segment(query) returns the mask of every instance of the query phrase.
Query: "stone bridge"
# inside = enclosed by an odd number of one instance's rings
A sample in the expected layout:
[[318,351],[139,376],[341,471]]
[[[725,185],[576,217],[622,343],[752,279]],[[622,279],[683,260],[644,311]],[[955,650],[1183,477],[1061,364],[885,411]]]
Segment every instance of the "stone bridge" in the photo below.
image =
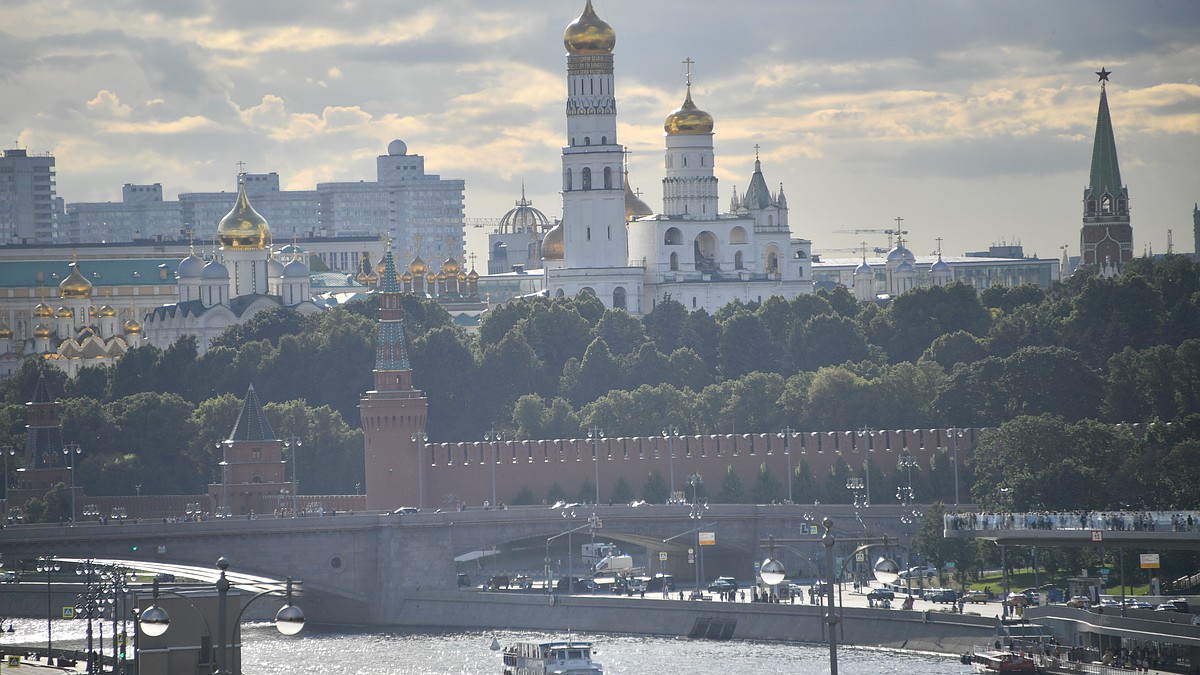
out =
[[[208,567],[222,554],[231,560],[231,571],[276,578],[290,576],[303,582],[305,612],[316,622],[385,625],[403,623],[406,592],[455,588],[457,571],[486,576],[493,572],[526,573],[540,580],[550,557],[554,574],[587,570],[578,560],[580,544],[593,539],[587,522],[594,513],[601,523],[594,540],[615,543],[651,572],[665,571],[688,583],[695,578],[687,550],[696,546],[695,530],[715,533],[715,545],[703,547],[705,577],[731,575],[743,580],[754,578],[754,562],[765,556],[763,541],[772,536],[788,542],[776,552],[791,571],[819,568],[821,543],[805,526],[827,516],[835,521],[835,533],[848,553],[862,533],[900,535],[901,507],[871,507],[870,519],[859,520],[850,505],[713,505],[696,521],[688,505],[592,506],[517,508],[395,514],[368,513],[291,519],[219,520],[189,523],[131,522],[66,526],[15,526],[0,531],[0,546],[8,569],[46,554],[69,558],[107,558]],[[579,527],[573,535],[547,539]]]

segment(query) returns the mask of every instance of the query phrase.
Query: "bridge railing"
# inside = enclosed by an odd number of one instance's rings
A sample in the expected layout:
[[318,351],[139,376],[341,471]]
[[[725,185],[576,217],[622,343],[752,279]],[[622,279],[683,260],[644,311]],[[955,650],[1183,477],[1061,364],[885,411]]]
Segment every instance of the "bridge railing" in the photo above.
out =
[[1200,529],[1200,511],[1118,511],[1091,511],[1004,513],[994,512],[945,514],[943,527],[948,531],[1041,530],[1077,530],[1190,532]]

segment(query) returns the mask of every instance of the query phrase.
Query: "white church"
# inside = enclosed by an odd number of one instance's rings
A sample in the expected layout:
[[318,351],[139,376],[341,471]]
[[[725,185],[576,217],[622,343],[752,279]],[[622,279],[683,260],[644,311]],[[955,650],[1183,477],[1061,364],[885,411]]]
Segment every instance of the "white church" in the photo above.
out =
[[622,165],[624,149],[618,138],[613,68],[614,30],[596,14],[589,0],[582,14],[564,30],[567,53],[567,142],[562,151],[563,220],[547,233],[541,245],[547,293],[553,297],[569,297],[588,290],[608,306],[637,314],[651,312],[660,301],[675,300],[691,310],[713,311],[735,299],[760,302],[771,296],[790,298],[814,292],[810,240],[792,237],[782,185],[777,192],[770,191],[757,158],[749,185],[740,197],[735,192],[726,212],[720,210],[718,180],[714,174],[713,116],[697,107],[691,98],[690,66],[684,103],[665,118],[665,170],[662,211],[656,214],[631,192]]

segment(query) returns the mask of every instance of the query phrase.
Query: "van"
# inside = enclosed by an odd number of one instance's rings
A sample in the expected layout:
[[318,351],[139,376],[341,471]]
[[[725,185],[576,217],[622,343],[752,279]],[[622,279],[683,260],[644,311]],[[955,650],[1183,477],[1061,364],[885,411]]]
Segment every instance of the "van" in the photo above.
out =
[[676,586],[672,575],[659,573],[646,582],[646,592],[675,592]]

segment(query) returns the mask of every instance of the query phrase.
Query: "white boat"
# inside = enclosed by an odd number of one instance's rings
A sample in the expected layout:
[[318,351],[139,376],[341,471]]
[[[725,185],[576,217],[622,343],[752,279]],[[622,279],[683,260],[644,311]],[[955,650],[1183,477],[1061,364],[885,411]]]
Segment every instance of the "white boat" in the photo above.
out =
[[503,675],[603,675],[603,665],[592,661],[592,643],[583,641],[562,640],[541,642],[530,641],[520,642],[507,646],[503,650]]
[[972,664],[976,673],[1038,673],[1035,662],[1030,658],[1022,654],[1002,651],[981,651],[963,656],[963,662]]

